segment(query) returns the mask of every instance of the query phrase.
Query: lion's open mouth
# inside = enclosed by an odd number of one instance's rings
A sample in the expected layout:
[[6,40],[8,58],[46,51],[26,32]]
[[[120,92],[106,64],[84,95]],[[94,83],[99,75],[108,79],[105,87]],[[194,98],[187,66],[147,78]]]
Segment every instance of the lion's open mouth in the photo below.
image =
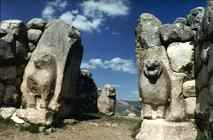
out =
[[160,62],[156,61],[152,62],[148,61],[150,62],[146,63],[144,69],[144,73],[149,80],[154,83],[156,82],[156,81],[159,77],[161,73],[161,66]]
[[157,69],[153,70],[148,70],[148,75],[150,76],[154,76],[158,75],[159,70]]
[[154,76],[159,74],[160,68],[160,64],[152,63],[154,64],[150,64],[146,65],[146,68],[148,73],[147,74],[151,76]]

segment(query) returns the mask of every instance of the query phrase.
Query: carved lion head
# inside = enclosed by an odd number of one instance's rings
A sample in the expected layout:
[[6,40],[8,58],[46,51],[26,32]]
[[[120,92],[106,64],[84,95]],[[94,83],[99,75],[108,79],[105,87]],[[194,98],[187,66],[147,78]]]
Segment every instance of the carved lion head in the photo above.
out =
[[143,69],[145,75],[149,80],[151,83],[155,83],[160,76],[162,72],[162,64],[160,60],[156,59],[152,58],[154,59],[146,59],[145,58],[143,67],[144,71]]

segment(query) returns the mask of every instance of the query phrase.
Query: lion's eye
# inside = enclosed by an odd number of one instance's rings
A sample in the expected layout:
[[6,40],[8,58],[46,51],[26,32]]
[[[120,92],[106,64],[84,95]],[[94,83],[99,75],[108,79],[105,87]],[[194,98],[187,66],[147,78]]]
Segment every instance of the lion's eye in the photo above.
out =
[[158,62],[160,61],[156,60],[153,62],[157,65],[160,63]]
[[150,64],[152,62],[149,60],[147,60],[147,64]]

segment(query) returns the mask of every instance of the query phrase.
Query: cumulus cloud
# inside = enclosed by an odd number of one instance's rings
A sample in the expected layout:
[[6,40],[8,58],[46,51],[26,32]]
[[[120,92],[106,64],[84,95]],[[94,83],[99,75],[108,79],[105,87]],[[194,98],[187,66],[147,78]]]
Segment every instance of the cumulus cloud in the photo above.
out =
[[70,11],[63,13],[60,17],[60,19],[64,20],[66,22],[83,31],[91,31],[96,29],[100,26],[102,22],[102,18],[98,18],[91,20],[87,19],[89,18],[85,16],[77,13],[76,9],[75,11]]
[[79,9],[64,11],[68,4],[66,0],[54,0],[56,1],[48,2],[46,6],[42,12],[42,17],[46,19],[50,19],[59,18],[70,24],[83,31],[86,31],[91,32],[95,30],[99,31],[101,26],[105,23],[106,19],[109,18],[117,16],[123,16],[128,15],[129,11],[128,2],[127,0],[97,0],[83,1],[83,2],[79,4]]
[[66,0],[49,0],[47,3],[47,4],[43,10],[42,13],[42,17],[49,20],[56,18],[56,13],[58,12],[62,12],[66,7],[68,3]]
[[82,63],[82,68],[91,69],[97,69],[99,68],[112,70],[113,71],[117,71],[124,72],[132,74],[136,74],[136,70],[135,65],[132,60],[124,59],[123,59],[119,57],[115,57],[117,58],[113,58],[110,60],[103,60],[99,58],[91,59],[86,63]]
[[100,0],[98,1],[93,0],[89,1],[84,1],[81,5],[83,8],[85,16],[86,15],[96,15],[98,13],[103,13],[108,15],[109,16],[116,16],[127,15],[129,10],[128,6],[126,5],[126,1],[122,0]]

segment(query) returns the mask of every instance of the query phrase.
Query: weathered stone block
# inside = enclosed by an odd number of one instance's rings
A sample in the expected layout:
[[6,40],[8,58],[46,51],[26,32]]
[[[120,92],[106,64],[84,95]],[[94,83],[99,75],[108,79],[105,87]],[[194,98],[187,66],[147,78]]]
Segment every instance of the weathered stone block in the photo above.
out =
[[193,119],[194,119],[195,115],[196,103],[196,97],[189,97],[191,98],[187,98],[185,99],[186,113],[188,118]]
[[5,88],[5,92],[3,100],[4,105],[7,106],[12,107],[16,107],[17,104],[20,96],[18,93],[15,85],[7,85]]
[[100,91],[97,103],[98,108],[99,112],[100,112],[107,115],[114,115],[115,111],[116,99],[116,92],[115,87],[114,89],[111,85],[107,84],[100,90]]
[[3,107],[1,108],[0,109],[0,117],[3,119],[10,119],[15,112],[16,112],[16,108],[12,107]]
[[[21,90],[23,94],[22,99],[22,107],[27,110],[29,108],[33,108],[36,112],[41,113],[38,117],[39,120],[40,115],[42,119],[42,113],[49,112],[57,113],[57,117],[68,117],[75,108],[76,101],[78,80],[80,75],[80,65],[82,57],[83,49],[81,45],[80,38],[80,33],[76,29],[60,20],[57,20],[52,22],[44,32],[37,46],[33,52],[27,65],[25,69],[23,80],[21,86]],[[32,124],[37,117],[31,119],[31,117],[27,119]],[[45,111],[38,112],[43,109]]]
[[168,122],[164,120],[159,119],[157,120],[143,120],[143,122],[141,128],[141,132],[136,136],[136,140],[195,140],[198,134],[198,132],[194,123],[190,122]]
[[38,29],[43,30],[46,24],[46,23],[43,19],[39,18],[35,18],[31,19],[31,20],[27,22],[27,27],[33,29]]
[[144,48],[152,47],[161,45],[160,36],[160,32],[159,30],[161,26],[161,24],[160,20],[153,15],[148,13],[144,13],[140,15],[137,27],[136,26],[137,37],[136,35],[137,44],[142,46]]
[[13,53],[11,44],[4,40],[0,39],[0,61],[2,64],[4,60],[8,60],[16,58],[15,57],[14,53]]
[[191,41],[193,37],[193,32],[190,27],[181,23],[178,23],[174,24],[166,24],[161,27],[160,31],[162,39],[163,42],[167,44],[173,42],[184,42]]
[[197,7],[193,9],[192,9],[188,15],[187,16],[187,20],[188,26],[189,24],[191,28],[196,31],[200,30],[202,21],[204,16],[205,10],[205,8],[203,7]]
[[17,109],[16,112],[16,116],[25,121],[32,124],[37,125],[42,125],[47,126],[52,124],[53,120],[53,113],[48,111],[44,109],[39,110],[31,108],[27,108],[29,109]]
[[194,45],[190,42],[186,42],[188,43],[174,43],[170,44],[167,50],[168,56],[173,70],[176,72],[192,73],[192,71],[194,63]]
[[28,40],[32,42],[37,43],[39,40],[41,36],[42,32],[42,31],[35,29],[29,29],[27,33],[28,35]]
[[0,80],[5,82],[6,83],[15,83],[16,77],[16,73],[17,75],[16,70],[16,66],[7,66],[5,67],[0,67]]
[[184,97],[196,97],[195,81],[196,80],[190,80],[192,81],[187,81],[183,83],[183,93]]

